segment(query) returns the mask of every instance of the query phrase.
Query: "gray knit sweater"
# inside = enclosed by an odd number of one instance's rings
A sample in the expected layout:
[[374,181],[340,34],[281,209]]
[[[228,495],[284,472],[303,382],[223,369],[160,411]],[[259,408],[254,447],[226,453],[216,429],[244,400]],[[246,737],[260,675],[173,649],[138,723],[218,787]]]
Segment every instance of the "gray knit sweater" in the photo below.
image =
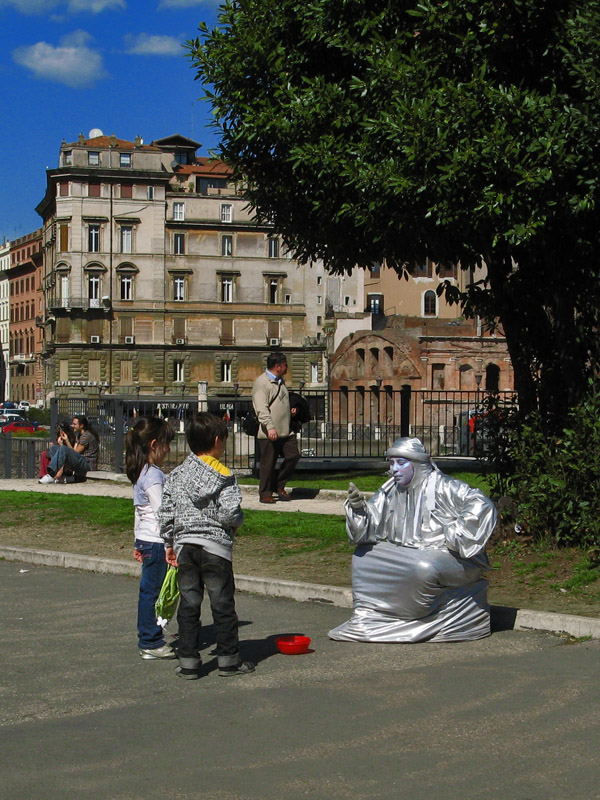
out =
[[170,473],[164,485],[161,506],[158,512],[158,518],[161,536],[167,546],[173,546],[177,554],[184,544],[202,545],[206,550],[229,560],[232,559],[233,538],[235,529],[243,523],[243,513],[241,509],[241,492],[234,475],[224,476],[192,453],[184,462]]

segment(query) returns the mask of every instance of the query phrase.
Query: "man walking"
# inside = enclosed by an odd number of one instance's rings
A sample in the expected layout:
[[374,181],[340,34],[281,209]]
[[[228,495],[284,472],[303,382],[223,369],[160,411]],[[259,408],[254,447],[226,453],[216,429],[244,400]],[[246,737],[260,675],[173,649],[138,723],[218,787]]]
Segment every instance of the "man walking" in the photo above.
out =
[[[283,379],[287,371],[287,357],[281,352],[273,352],[268,355],[266,371],[255,380],[252,392],[252,401],[259,423],[259,430],[257,436],[260,449],[259,482],[259,500],[263,503],[274,503],[278,499],[284,501],[292,500],[290,494],[285,490],[285,486],[292,474],[300,458],[296,438],[290,427],[291,417],[289,395]],[[277,458],[282,455],[284,460],[280,470],[276,472]]]

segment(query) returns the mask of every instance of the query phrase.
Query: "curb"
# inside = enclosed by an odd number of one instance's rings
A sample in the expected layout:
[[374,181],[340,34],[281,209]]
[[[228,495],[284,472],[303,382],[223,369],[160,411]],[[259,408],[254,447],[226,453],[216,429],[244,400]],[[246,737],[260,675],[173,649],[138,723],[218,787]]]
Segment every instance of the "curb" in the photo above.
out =
[[[576,638],[585,637],[600,639],[600,619],[559,613],[520,609],[503,606],[491,606],[492,630],[543,631],[556,634],[567,634]],[[104,574],[139,576],[141,566],[136,562],[75,554],[0,545],[0,558],[8,561],[55,567],[72,568]],[[279,597],[304,602],[321,602],[344,608],[352,608],[352,592],[350,588],[240,575],[236,575],[236,588],[241,591],[272,597]]]

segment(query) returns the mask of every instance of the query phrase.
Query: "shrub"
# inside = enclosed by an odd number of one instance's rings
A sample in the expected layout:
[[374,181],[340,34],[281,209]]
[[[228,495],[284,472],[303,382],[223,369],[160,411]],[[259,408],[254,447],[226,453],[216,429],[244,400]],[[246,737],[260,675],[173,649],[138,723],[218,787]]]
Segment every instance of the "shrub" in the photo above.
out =
[[540,417],[534,415],[518,429],[514,429],[509,447],[512,472],[510,479],[512,495],[515,501],[519,519],[536,539],[548,536],[559,545],[584,546],[591,547],[600,545],[600,516],[598,512],[598,499],[600,495],[600,391],[597,385],[590,385],[590,391],[587,397],[569,413],[564,428],[559,436],[550,436],[545,433]]

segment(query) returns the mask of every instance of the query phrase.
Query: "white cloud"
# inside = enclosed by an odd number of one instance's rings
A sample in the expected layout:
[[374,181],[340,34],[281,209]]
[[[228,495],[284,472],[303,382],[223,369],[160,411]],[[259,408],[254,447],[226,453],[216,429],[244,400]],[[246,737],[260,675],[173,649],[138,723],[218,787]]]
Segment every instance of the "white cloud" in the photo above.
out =
[[222,0],[161,0],[158,7],[159,9],[164,8],[188,8],[196,6],[203,6],[216,7],[220,5]]
[[57,10],[74,13],[87,12],[96,14],[108,9],[126,9],[126,4],[125,0],[0,0],[0,7],[9,6],[24,14],[39,15],[51,12]]
[[15,62],[31,71],[36,78],[62,83],[73,88],[82,88],[90,86],[107,75],[100,53],[88,47],[88,43],[92,38],[87,32],[79,30],[61,39],[59,46],[54,46],[45,42],[39,42],[33,45],[20,47],[13,51],[13,58]]
[[177,56],[181,56],[183,51],[181,42],[172,36],[164,35],[154,35],[142,33],[136,36],[130,35],[125,36],[126,52],[130,54],[145,55]]

